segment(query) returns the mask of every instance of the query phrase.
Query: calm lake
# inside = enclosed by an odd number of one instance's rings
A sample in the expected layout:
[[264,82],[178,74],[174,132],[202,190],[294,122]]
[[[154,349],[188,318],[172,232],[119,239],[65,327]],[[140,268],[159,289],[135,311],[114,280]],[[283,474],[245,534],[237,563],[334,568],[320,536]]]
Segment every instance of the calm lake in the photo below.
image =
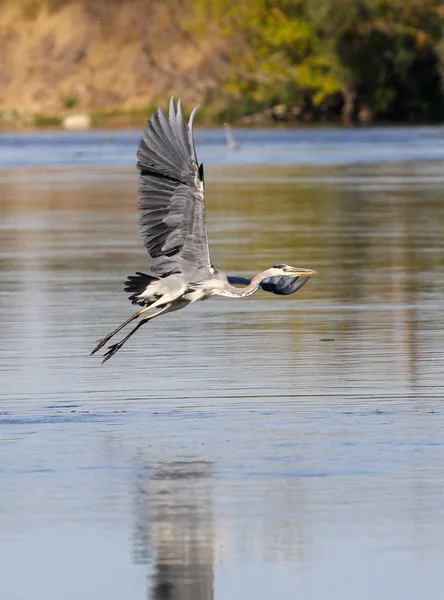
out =
[[323,600],[409,600],[444,598],[444,128],[234,131],[241,148],[234,153],[226,150],[223,131],[197,131],[197,151],[206,168],[207,219],[213,263],[227,273],[247,276],[280,262],[316,269],[319,274],[293,296],[281,297],[261,292],[245,300],[213,299],[166,316],[142,328],[115,357],[102,366],[101,355],[88,356],[97,340],[134,312],[122,289],[125,276],[146,269],[145,252],[137,230],[135,153],[139,134],[113,132],[80,134],[5,134],[0,137],[0,584],[1,600],[269,600],[273,598]]

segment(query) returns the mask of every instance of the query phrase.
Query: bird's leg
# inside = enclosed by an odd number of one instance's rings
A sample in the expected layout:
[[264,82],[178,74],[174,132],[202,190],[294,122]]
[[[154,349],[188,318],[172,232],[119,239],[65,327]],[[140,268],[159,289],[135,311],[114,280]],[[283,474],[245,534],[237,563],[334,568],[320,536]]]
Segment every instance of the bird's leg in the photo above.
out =
[[97,345],[90,354],[92,355],[102,348],[112,337],[127,325],[131,322],[136,319],[142,314],[151,308],[151,305],[138,311],[131,316],[114,330],[110,333],[97,341]]
[[170,308],[171,304],[167,304],[160,310],[155,313],[148,316],[144,318],[119,342],[110,346],[108,350],[104,355],[102,362],[103,363],[113,356],[124,344],[143,324],[147,322],[165,312]]

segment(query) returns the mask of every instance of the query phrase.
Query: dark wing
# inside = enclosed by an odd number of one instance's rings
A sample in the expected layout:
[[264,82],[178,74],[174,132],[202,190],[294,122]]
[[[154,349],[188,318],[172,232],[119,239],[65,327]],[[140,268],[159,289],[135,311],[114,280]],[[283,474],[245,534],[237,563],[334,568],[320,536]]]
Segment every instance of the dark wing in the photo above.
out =
[[292,294],[301,288],[311,277],[301,277],[297,276],[293,277],[281,277],[277,276],[269,278],[263,280],[260,287],[266,291],[268,291],[278,295],[287,295]]
[[[266,291],[279,295],[288,295],[294,293],[304,285],[311,277],[301,277],[297,276],[293,277],[288,277],[276,276],[274,277],[266,278],[261,283],[259,287]],[[246,278],[228,276],[228,282],[233,285],[249,285],[251,280]]]
[[196,108],[192,112],[188,126],[184,124],[180,99],[176,109],[173,98],[170,100],[169,119],[160,108],[153,115],[142,135],[137,155],[138,159],[137,168],[141,171],[138,205],[140,211],[139,224],[142,237],[150,258],[150,271],[159,276],[171,273],[181,273],[187,276],[187,280],[198,280],[213,272],[210,261],[205,219],[203,165],[198,166],[192,131],[192,124]]

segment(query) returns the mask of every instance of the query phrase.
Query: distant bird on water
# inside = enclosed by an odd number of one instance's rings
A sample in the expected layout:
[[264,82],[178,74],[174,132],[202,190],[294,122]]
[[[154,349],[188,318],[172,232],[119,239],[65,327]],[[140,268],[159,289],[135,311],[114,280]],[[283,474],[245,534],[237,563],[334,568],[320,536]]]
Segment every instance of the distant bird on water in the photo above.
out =
[[[309,269],[292,267],[286,264],[278,264],[258,274],[251,279],[229,277],[214,267],[210,258],[205,218],[203,164],[198,164],[192,129],[197,107],[192,111],[188,125],[184,123],[180,99],[176,107],[172,97],[169,108],[169,117],[159,108],[148,123],[139,145],[137,167],[140,172],[140,184],[138,200],[140,233],[148,253],[148,272],[128,276],[124,290],[131,293],[129,297],[133,304],[144,306],[113,331],[99,340],[91,354],[97,352],[120,330],[149,311],[121,341],[110,346],[104,355],[103,362],[112,357],[141,326],[157,316],[183,308],[192,302],[201,301],[214,296],[224,296],[230,298],[245,298],[256,292],[258,288],[280,295],[292,294],[304,285],[315,271]],[[245,285],[237,288],[232,284]]]
[[224,126],[226,138],[227,147],[232,151],[239,149],[240,145],[234,138],[232,133],[232,129],[230,125],[225,123]]

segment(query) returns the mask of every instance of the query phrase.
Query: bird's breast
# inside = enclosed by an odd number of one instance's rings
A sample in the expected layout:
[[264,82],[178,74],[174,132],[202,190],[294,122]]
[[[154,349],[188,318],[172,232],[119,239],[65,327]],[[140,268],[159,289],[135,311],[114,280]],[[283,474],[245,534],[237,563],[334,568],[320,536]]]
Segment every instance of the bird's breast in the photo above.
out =
[[212,287],[208,287],[198,283],[194,284],[189,284],[184,294],[183,298],[189,302],[195,302],[204,300],[210,297],[214,294],[214,290]]

